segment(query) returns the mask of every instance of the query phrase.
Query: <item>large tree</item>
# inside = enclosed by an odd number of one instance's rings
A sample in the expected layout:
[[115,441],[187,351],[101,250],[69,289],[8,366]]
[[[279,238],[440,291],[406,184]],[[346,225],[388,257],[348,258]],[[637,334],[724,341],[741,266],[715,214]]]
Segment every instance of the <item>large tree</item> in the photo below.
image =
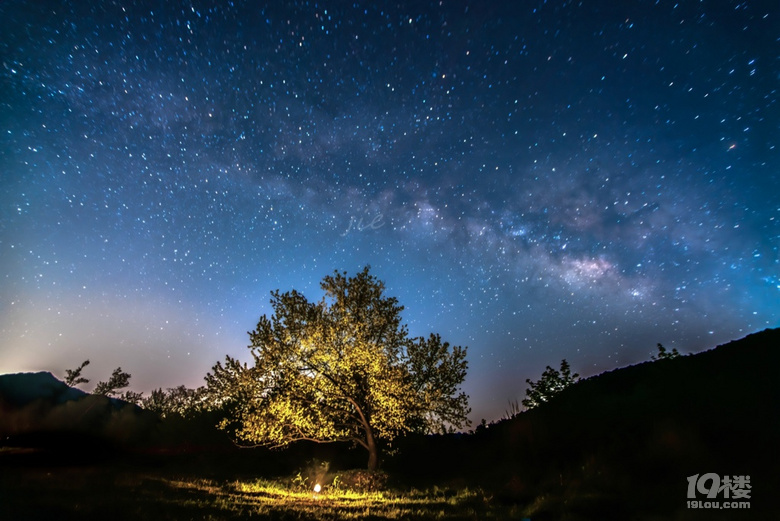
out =
[[350,441],[364,447],[369,453],[368,468],[375,471],[379,460],[378,442],[408,431],[431,431],[468,425],[468,397],[458,390],[467,373],[466,348],[442,343],[438,334],[426,338],[410,338],[401,318],[402,308],[396,298],[385,296],[383,283],[370,274],[368,266],[354,277],[338,272],[324,278],[320,285],[326,295],[320,302],[311,302],[295,290],[286,293],[272,292],[273,316],[260,318],[255,331],[250,332],[252,364],[243,364],[228,356],[224,364],[218,362],[206,378],[212,398],[229,413],[221,425],[243,442],[280,447],[297,440],[308,440],[317,442]]

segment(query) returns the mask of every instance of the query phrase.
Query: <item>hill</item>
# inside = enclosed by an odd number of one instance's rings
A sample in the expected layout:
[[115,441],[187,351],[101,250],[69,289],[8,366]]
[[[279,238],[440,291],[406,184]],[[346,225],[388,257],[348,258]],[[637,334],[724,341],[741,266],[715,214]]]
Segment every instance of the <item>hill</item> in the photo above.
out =
[[66,449],[72,452],[88,452],[98,447],[119,446],[137,443],[145,439],[158,421],[157,417],[132,404],[113,398],[89,394],[68,386],[47,372],[0,375],[0,439],[4,446],[24,446],[51,449]]
[[397,469],[404,472],[432,476],[457,476],[494,488],[509,500],[526,501],[548,497],[549,505],[539,505],[540,517],[562,515],[561,509],[571,509],[584,516],[609,511],[619,520],[632,511],[654,512],[663,517],[686,511],[688,476],[713,472],[722,476],[752,476],[752,512],[777,508],[770,504],[780,486],[778,456],[775,448],[780,435],[780,388],[776,380],[780,364],[780,329],[766,330],[702,353],[624,367],[576,383],[544,405],[468,435],[443,436],[420,443],[407,442],[402,449],[404,456]]
[[45,400],[57,405],[69,401],[78,400],[89,394],[78,389],[70,387],[63,382],[57,379],[50,372],[40,372],[36,373],[21,373],[0,375],[0,402],[13,407],[21,407],[37,400]]

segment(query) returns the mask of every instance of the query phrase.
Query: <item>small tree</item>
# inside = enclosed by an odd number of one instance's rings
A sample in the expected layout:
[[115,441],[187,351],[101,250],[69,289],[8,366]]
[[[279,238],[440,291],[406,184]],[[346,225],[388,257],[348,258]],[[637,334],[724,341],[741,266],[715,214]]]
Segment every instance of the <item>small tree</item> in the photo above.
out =
[[570,367],[567,361],[563,358],[559,372],[548,365],[537,383],[529,379],[526,380],[530,387],[526,390],[526,398],[522,399],[522,404],[529,409],[537,407],[543,403],[548,402],[550,398],[577,381],[579,376],[576,372],[573,376],[570,371]]
[[82,370],[91,362],[89,360],[85,360],[82,364],[75,369],[67,369],[65,378],[64,383],[70,387],[73,387],[80,384],[89,382],[89,380],[85,378],[81,377]]
[[658,351],[657,355],[651,356],[651,360],[655,361],[659,360],[672,359],[679,357],[680,353],[674,347],[671,352],[667,351],[665,347],[660,343],[658,343],[657,346]]
[[121,367],[114,370],[110,378],[107,382],[98,382],[92,394],[110,397],[115,396],[118,390],[127,387],[129,384],[130,374],[122,371]]
[[298,439],[319,442],[350,441],[365,448],[369,452],[368,469],[378,468],[378,439],[390,439],[408,430],[430,431],[467,425],[468,397],[458,389],[466,374],[466,349],[443,343],[438,335],[410,340],[400,315],[402,308],[395,298],[384,296],[384,284],[371,275],[368,267],[351,279],[339,272],[323,279],[321,286],[327,296],[315,304],[294,290],[286,293],[273,292],[271,302],[275,313],[269,318],[262,315],[255,331],[249,333],[253,363],[248,366],[226,356],[225,366],[218,362],[206,378],[212,403],[230,412],[219,427],[233,431],[238,440],[269,446],[282,447]]

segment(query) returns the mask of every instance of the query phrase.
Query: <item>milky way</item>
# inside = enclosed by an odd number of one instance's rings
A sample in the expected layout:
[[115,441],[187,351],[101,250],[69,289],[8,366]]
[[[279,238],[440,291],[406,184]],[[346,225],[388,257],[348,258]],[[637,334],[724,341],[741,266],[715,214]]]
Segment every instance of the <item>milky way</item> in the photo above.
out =
[[690,353],[764,328],[777,326],[780,297],[780,9],[775,2],[408,2],[403,5],[381,2],[27,2],[10,0],[0,3],[0,133],[0,372],[50,370],[59,375],[89,357],[92,384],[120,365],[131,374],[135,390],[200,384],[208,368],[226,354],[246,358],[247,331],[269,310],[269,291],[297,289],[313,299],[320,298],[319,280],[337,269],[355,273],[367,263],[405,307],[404,318],[415,336],[438,331],[446,341],[467,346],[470,370],[464,389],[472,396],[473,420],[497,418],[544,368],[566,358],[582,376],[649,359],[658,342]]

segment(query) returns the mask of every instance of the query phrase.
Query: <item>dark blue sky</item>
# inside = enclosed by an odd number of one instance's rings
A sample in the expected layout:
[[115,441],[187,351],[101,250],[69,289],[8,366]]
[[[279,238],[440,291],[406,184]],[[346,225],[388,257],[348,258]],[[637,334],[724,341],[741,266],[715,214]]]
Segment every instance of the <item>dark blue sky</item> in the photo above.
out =
[[206,371],[226,354],[247,359],[247,334],[269,307],[269,291],[297,289],[318,300],[320,279],[336,269],[354,273],[367,264],[406,308],[403,316],[416,336],[438,331],[447,342],[468,346],[470,369],[464,389],[472,396],[473,420],[498,418],[544,368],[565,358],[583,376],[648,359],[659,342],[689,353],[780,324],[780,6],[774,1],[372,2],[70,2],[6,0],[0,6],[0,372],[50,370],[59,375],[89,357],[87,375],[95,383],[119,366],[131,373],[135,390],[201,384]]

